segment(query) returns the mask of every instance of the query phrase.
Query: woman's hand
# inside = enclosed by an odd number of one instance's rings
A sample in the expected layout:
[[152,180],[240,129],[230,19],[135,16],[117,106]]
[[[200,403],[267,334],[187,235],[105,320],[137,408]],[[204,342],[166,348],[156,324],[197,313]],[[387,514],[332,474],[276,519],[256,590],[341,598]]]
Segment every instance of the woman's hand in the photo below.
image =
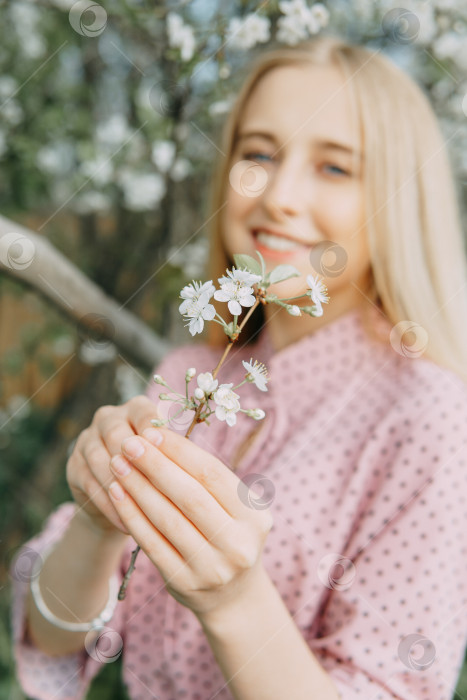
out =
[[110,534],[129,534],[127,529],[120,519],[107,490],[113,477],[109,467],[110,461],[113,456],[120,453],[122,442],[127,438],[149,427],[151,419],[157,417],[157,408],[153,401],[143,396],[138,396],[120,406],[103,406],[96,411],[90,426],[79,435],[66,467],[66,478],[73,497],[80,508],[78,514],[95,529]]
[[122,521],[135,540],[160,572],[171,596],[200,616],[220,609],[232,601],[240,600],[258,571],[262,569],[261,554],[266,537],[273,524],[269,509],[257,510],[242,502],[238,487],[241,482],[231,470],[216,458],[189,440],[167,429],[150,428],[138,436],[125,441],[122,446],[122,454],[112,459],[111,468],[117,478],[110,488],[113,503]]

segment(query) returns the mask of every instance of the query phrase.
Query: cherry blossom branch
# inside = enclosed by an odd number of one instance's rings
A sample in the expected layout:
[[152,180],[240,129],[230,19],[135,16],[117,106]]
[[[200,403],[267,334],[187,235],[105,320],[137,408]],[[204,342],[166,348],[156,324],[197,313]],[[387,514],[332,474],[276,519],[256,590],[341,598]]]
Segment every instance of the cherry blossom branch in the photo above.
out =
[[[257,252],[260,262],[246,255],[235,256],[235,262],[240,269],[227,270],[227,277],[219,278],[220,289],[216,290],[211,280],[203,284],[194,281],[182,289],[180,296],[183,300],[178,310],[186,318],[191,335],[202,332],[205,321],[215,321],[222,325],[229,340],[218,363],[213,371],[198,375],[193,398],[189,398],[188,385],[197,372],[194,368],[187,369],[185,376],[185,396],[174,391],[160,375],[154,375],[155,382],[169,388],[176,397],[175,401],[182,404],[180,411],[195,410],[192,421],[185,435],[187,440],[197,423],[205,422],[213,412],[219,420],[225,420],[230,427],[236,424],[236,412],[242,411],[257,421],[266,416],[262,409],[241,409],[238,395],[232,390],[233,384],[223,384],[218,387],[217,376],[231,349],[249,319],[259,304],[275,303],[294,316],[300,316],[303,312],[313,316],[322,316],[322,303],[328,303],[327,289],[321,281],[311,276],[307,277],[309,289],[303,296],[280,300],[276,295],[267,293],[268,286],[300,274],[291,265],[280,265],[268,274],[262,256]],[[245,379],[233,388],[237,389],[247,382],[252,382],[262,391],[267,391],[268,374],[265,366],[257,361],[243,362],[246,372]],[[129,568],[125,575],[118,594],[118,600],[123,600],[140,547],[133,549]],[[219,301],[228,303],[229,312],[233,315],[233,322],[227,324],[210,303],[212,296]],[[301,306],[291,305],[286,302],[308,296],[314,301],[314,306]],[[249,309],[241,323],[237,325],[238,316],[243,312],[242,306]],[[150,422],[157,427],[166,424],[167,420],[155,419]],[[209,402],[212,398],[217,405],[215,411],[210,408]],[[171,400],[167,394],[159,394],[160,400]],[[258,285],[254,295],[253,285]]]

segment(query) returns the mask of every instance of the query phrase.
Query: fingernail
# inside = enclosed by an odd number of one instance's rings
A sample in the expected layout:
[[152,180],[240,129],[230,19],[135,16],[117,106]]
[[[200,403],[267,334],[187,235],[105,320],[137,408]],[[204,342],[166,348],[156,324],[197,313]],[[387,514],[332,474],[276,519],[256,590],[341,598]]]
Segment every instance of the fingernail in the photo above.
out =
[[131,437],[124,440],[122,444],[122,448],[124,452],[132,458],[136,458],[142,456],[144,453],[144,447],[140,440],[136,437]]
[[142,435],[150,442],[154,445],[159,445],[162,441],[163,437],[161,432],[154,428],[148,428],[143,431]]
[[113,498],[114,498],[119,501],[123,500],[125,494],[122,488],[118,482],[115,481],[110,484],[109,488],[109,492]]
[[113,472],[120,476],[125,476],[131,472],[131,468],[128,463],[124,458],[119,455],[113,457],[110,463],[110,467]]

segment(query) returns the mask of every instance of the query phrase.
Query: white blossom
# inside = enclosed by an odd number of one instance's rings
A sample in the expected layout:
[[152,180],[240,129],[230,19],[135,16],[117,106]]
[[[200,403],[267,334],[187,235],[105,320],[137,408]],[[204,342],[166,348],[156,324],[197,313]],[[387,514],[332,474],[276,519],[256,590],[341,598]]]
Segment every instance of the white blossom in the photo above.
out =
[[268,41],[270,37],[270,20],[266,17],[262,17],[255,13],[251,13],[242,18],[232,18],[229,23],[226,33],[226,41],[230,48],[245,50],[252,48],[258,43],[263,43]]
[[173,141],[167,140],[160,140],[153,143],[151,157],[153,162],[161,173],[165,173],[169,171],[173,164],[176,150],[176,145]]
[[190,381],[196,374],[196,368],[192,367],[187,369],[186,374],[185,376],[187,381]]
[[318,33],[320,29],[328,24],[329,18],[329,13],[325,6],[320,3],[315,4],[311,9],[306,5],[305,0],[282,0],[279,4],[279,8],[284,16],[279,18],[277,25],[278,29],[276,37],[278,41],[285,43],[289,45],[294,45],[305,39],[310,35]]
[[227,277],[223,277],[218,279],[221,289],[215,292],[214,297],[217,301],[228,302],[229,311],[233,315],[238,315],[242,313],[242,306],[246,307],[250,307],[254,305],[255,299],[251,285],[260,281],[262,277],[244,270],[237,270],[234,268],[227,271]]
[[10,124],[14,126],[18,125],[23,120],[24,114],[23,108],[21,106],[16,100],[11,98],[2,105],[1,112],[3,119]]
[[152,209],[159,204],[166,192],[166,188],[163,177],[158,173],[139,173],[128,169],[124,169],[119,173],[118,180],[123,191],[125,206],[132,211],[144,211]]
[[180,297],[185,300],[179,305],[179,311],[188,321],[189,330],[192,335],[203,332],[204,326],[204,321],[213,319],[215,315],[215,311],[214,306],[209,303],[215,289],[211,280],[201,285],[201,283],[194,282],[186,286],[181,290]]
[[268,373],[266,368],[264,364],[260,363],[256,360],[253,363],[253,359],[251,358],[249,363],[245,361],[241,361],[247,373],[247,381],[252,382],[256,385],[256,387],[262,391],[267,391],[266,385],[268,381]]
[[127,122],[126,118],[122,114],[116,113],[111,116],[108,120],[99,124],[96,129],[96,137],[99,142],[112,148],[120,146],[128,140],[133,133]]
[[208,111],[211,116],[222,115],[228,113],[231,108],[232,103],[232,99],[224,99],[212,103],[208,108]]
[[102,187],[110,183],[112,179],[114,170],[111,159],[101,154],[94,159],[85,161],[81,164],[80,169],[83,175],[93,181],[98,186]]
[[36,156],[36,161],[39,168],[49,174],[54,175],[61,175],[67,173],[72,169],[74,162],[74,149],[71,143],[58,140],[53,143],[47,144],[40,148]]
[[172,48],[179,48],[181,52],[181,57],[182,61],[189,61],[193,57],[196,46],[196,42],[192,27],[184,22],[181,16],[173,12],[169,12],[167,16],[167,29],[169,44]]
[[195,399],[202,400],[205,398],[205,394],[203,390],[198,387],[197,387],[194,392]]
[[313,277],[312,275],[308,275],[306,279],[310,289],[307,293],[315,304],[316,308],[316,316],[322,316],[323,312],[322,303],[329,303],[328,291],[323,281],[319,279],[319,276]]
[[214,400],[217,405],[215,410],[215,414],[218,419],[227,423],[231,427],[236,424],[236,413],[240,410],[239,395],[232,391],[233,382],[229,384],[222,384],[213,395]]
[[215,292],[215,288],[211,280],[204,283],[194,281],[183,288],[180,293],[180,297],[186,301],[181,304],[179,308],[180,313],[184,314],[187,307],[183,305],[189,300],[193,300],[199,298],[203,294],[209,294],[209,300]]
[[92,190],[81,194],[73,200],[72,205],[73,210],[82,215],[88,214],[96,212],[108,211],[112,205],[112,201],[109,196],[101,192],[94,190]]
[[18,82],[13,76],[9,75],[2,75],[0,78],[0,99],[3,100],[13,95],[18,89]]
[[199,374],[197,378],[198,387],[202,390],[204,394],[209,395],[217,389],[218,385],[218,379],[213,379],[213,375],[209,372],[204,372],[206,373]]
[[178,182],[183,181],[186,177],[192,173],[193,169],[191,162],[187,159],[182,157],[177,158],[170,171],[170,176],[173,181]]

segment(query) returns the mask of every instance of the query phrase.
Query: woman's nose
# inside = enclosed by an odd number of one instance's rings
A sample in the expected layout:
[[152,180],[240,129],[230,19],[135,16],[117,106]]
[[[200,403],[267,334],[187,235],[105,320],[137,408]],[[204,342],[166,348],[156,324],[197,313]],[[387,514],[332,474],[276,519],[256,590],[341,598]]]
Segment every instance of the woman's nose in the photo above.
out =
[[303,212],[306,206],[310,205],[312,197],[312,187],[310,181],[297,163],[289,163],[283,162],[274,171],[268,174],[268,181],[262,197],[263,203],[268,212],[274,214],[280,213],[290,216],[295,216]]

